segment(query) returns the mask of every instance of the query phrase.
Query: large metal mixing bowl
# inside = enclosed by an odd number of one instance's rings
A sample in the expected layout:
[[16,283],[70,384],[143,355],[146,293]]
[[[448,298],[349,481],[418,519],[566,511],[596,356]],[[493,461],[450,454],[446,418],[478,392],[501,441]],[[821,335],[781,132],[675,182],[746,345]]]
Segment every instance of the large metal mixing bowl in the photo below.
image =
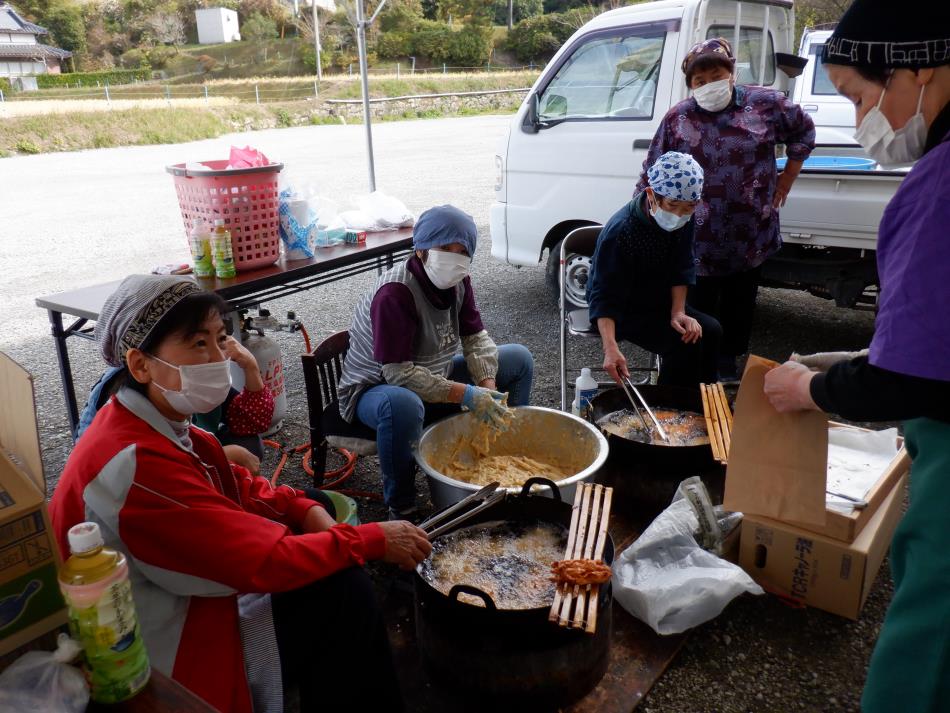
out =
[[[562,499],[569,503],[573,501],[576,484],[592,477],[604,463],[608,454],[608,441],[597,428],[582,419],[560,411],[542,407],[526,406],[514,408],[514,417],[508,430],[501,433],[491,446],[489,455],[517,455],[533,457],[541,461],[552,459],[560,463],[572,463],[574,474],[557,482]],[[423,432],[415,452],[416,461],[427,475],[433,504],[438,511],[477,491],[483,486],[454,479],[441,472],[437,466],[445,461],[456,449],[468,447],[479,425],[475,417],[469,413],[461,413],[433,424]],[[509,492],[518,492],[521,488],[509,488]]]

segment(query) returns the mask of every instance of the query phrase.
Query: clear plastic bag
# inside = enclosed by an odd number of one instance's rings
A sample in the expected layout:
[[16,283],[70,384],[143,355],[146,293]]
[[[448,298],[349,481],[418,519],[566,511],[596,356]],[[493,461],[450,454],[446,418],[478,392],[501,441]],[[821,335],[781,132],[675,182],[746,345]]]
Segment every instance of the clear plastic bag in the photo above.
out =
[[31,651],[20,657],[0,675],[0,709],[6,713],[84,713],[90,697],[89,689],[81,670],[69,664],[81,651],[79,643],[64,634],[60,634],[56,652]]
[[692,478],[682,482],[671,505],[659,515],[636,541],[619,555],[613,565],[614,596],[627,611],[663,635],[680,633],[718,616],[730,601],[744,592],[761,595],[764,591],[740,568],[701,547],[700,540],[712,550],[720,549],[724,533],[738,524],[739,514],[716,512],[699,478]]
[[284,245],[286,259],[291,260],[306,259],[314,257],[314,232],[316,228],[316,215],[310,207],[308,199],[300,195],[291,186],[279,191],[279,233]]
[[347,229],[359,231],[375,231],[379,229],[375,221],[367,214],[359,210],[350,210],[339,213],[338,217],[343,221]]
[[379,191],[376,191],[360,198],[358,204],[359,210],[373,220],[379,230],[386,230],[412,226],[415,222],[415,217],[400,200]]

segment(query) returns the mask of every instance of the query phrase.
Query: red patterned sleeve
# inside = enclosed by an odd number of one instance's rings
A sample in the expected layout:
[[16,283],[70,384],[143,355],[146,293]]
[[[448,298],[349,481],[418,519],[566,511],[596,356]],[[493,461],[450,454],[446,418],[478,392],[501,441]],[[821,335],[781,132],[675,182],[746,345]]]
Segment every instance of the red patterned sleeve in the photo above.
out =
[[239,436],[246,436],[257,435],[267,430],[270,425],[274,413],[275,401],[270,388],[265,384],[261,390],[255,391],[244,390],[232,399],[228,407],[225,420],[229,431],[233,434]]

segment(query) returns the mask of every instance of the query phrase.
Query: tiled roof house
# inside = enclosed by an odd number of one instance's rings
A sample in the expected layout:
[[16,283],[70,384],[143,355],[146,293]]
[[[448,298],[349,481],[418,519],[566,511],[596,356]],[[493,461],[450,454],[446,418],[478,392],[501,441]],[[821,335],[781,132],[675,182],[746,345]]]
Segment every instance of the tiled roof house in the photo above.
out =
[[65,50],[40,43],[38,38],[49,33],[46,29],[23,19],[11,6],[0,1],[0,77],[16,77],[61,72],[61,62],[70,57],[71,53]]

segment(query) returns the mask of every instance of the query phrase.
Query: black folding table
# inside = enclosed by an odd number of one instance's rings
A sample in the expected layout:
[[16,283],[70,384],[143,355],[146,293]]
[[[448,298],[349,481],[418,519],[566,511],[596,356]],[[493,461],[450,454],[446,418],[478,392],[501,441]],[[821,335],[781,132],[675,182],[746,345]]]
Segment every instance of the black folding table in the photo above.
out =
[[[282,259],[270,266],[239,273],[234,279],[195,278],[200,286],[216,292],[236,311],[244,309],[373,270],[381,271],[392,266],[395,260],[410,254],[412,243],[412,229],[368,234],[365,245],[341,245],[318,249],[313,259],[290,261]],[[103,304],[119,283],[116,281],[38,298],[35,304],[47,310],[55,343],[69,422],[73,435],[78,424],[79,414],[67,343],[70,336],[93,340],[93,327],[88,323],[96,320]],[[71,324],[64,327],[63,314],[78,318]]]

